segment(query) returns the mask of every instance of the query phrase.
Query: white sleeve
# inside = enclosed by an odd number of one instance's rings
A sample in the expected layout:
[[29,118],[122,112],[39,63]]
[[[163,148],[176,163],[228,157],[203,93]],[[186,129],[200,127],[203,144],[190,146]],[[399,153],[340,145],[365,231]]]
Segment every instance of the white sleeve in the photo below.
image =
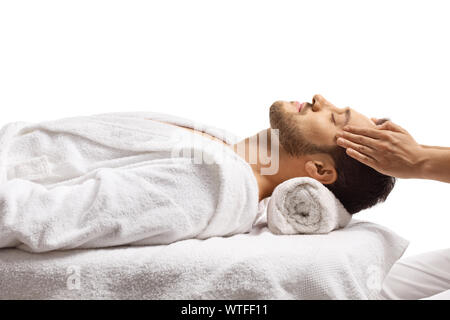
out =
[[433,296],[422,299],[423,300],[450,300],[450,289],[448,290],[447,290],[438,294],[434,295]]
[[401,259],[392,267],[385,280],[383,286],[382,295],[387,299],[391,299],[412,300],[437,297],[441,295],[449,295],[450,285],[450,249],[446,249],[425,253]]

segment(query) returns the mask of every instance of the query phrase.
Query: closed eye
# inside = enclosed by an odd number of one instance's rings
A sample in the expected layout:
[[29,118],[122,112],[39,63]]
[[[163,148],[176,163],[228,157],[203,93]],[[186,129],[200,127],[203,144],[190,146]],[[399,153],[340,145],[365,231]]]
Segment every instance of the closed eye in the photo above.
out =
[[335,118],[333,112],[331,115],[331,121],[336,127],[336,123]]

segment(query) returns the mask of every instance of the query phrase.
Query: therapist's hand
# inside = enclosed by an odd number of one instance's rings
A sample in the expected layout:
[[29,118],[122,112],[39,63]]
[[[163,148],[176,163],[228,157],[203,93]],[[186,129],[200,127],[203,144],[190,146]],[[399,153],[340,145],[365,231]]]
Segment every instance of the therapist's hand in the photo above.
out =
[[346,148],[346,153],[351,157],[369,166],[383,174],[400,178],[418,178],[421,174],[420,169],[423,158],[423,147],[415,141],[411,135],[406,130],[390,121],[387,121],[382,124],[372,128],[345,127],[343,133],[338,135],[337,145]]

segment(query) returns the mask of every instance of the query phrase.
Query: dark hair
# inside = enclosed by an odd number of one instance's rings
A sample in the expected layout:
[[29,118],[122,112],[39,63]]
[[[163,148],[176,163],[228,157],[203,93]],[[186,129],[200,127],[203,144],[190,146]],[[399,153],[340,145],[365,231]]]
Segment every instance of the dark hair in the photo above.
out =
[[349,213],[353,214],[376,205],[377,203],[385,201],[395,184],[395,178],[382,174],[368,166],[352,158],[345,153],[345,148],[337,147],[332,151],[328,151],[335,163],[336,169],[338,176],[335,182],[331,184],[324,184],[339,200]]
[[[353,214],[382,202],[384,202],[395,185],[396,178],[382,174],[368,166],[354,159],[347,155],[344,148],[338,146],[324,151],[330,154],[334,161],[338,176],[336,180],[333,184],[324,184],[340,201],[349,213]],[[388,119],[381,119],[376,124],[381,124]]]

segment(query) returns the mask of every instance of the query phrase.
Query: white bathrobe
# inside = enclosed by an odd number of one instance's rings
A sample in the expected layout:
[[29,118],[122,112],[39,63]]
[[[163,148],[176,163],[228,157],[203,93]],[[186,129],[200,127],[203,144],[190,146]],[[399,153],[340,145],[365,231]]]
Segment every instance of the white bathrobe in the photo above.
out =
[[228,132],[187,119],[159,113],[145,112],[128,112],[69,118],[35,124],[22,122],[6,124],[0,131],[0,247],[17,247],[27,251],[40,252],[62,249],[103,247],[128,244],[139,245],[167,244],[183,239],[194,238],[203,239],[215,236],[228,236],[239,233],[249,232],[256,217],[258,204],[258,186],[250,166],[230,148],[221,143],[176,126],[162,123],[157,120],[200,129],[229,143],[236,143],[238,138]]

